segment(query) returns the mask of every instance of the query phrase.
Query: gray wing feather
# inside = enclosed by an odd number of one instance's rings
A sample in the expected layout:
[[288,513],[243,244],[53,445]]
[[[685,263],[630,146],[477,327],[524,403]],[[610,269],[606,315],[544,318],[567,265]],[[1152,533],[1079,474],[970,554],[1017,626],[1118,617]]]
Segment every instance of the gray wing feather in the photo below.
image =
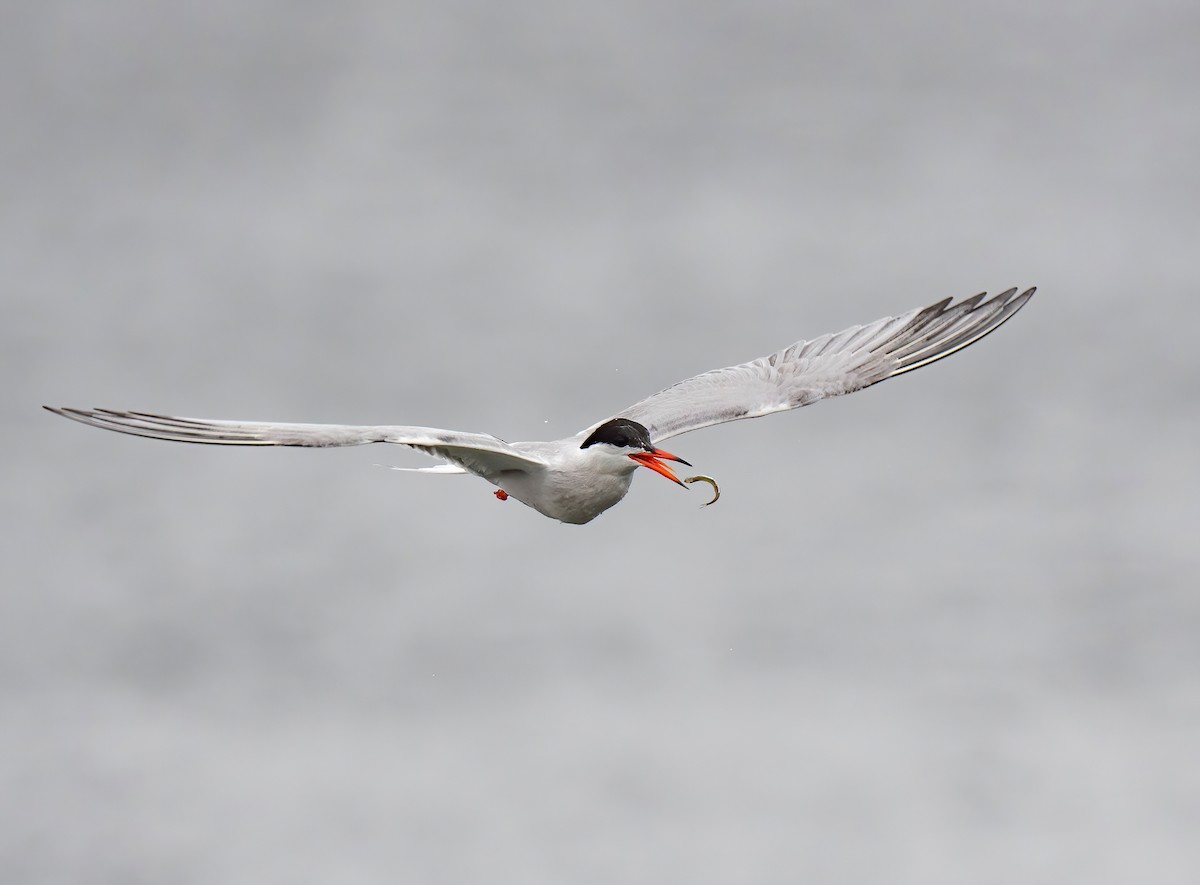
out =
[[849,393],[929,364],[961,350],[995,330],[1026,304],[1036,290],[1031,288],[1018,295],[1015,287],[985,301],[985,292],[955,303],[949,297],[925,308],[796,343],[773,354],[742,364],[706,372],[675,384],[617,414],[645,425],[656,442],[715,424],[797,408],[828,397]]
[[220,445],[330,447],[353,446],[374,443],[390,443],[411,447],[489,479],[509,470],[534,472],[545,468],[546,461],[520,451],[492,435],[423,427],[246,422],[175,417],[144,412],[44,406],[51,412],[94,427],[161,440]]

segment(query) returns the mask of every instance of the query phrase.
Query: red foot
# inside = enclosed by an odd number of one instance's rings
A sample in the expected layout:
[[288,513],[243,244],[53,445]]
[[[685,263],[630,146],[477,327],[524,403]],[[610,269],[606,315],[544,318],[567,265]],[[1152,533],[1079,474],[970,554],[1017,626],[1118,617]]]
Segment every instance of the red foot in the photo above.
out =
[[494,493],[495,497],[501,501],[507,500],[509,496],[503,489],[496,489]]

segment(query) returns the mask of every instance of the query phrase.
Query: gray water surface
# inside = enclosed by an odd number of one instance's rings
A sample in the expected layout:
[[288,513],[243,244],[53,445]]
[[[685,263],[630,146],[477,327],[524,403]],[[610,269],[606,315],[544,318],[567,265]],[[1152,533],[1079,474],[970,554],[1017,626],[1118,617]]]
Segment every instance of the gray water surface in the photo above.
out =
[[[1059,883],[1200,882],[1200,573],[1198,304],[1200,10],[1190,2],[1063,4],[496,3],[62,2],[0,12],[0,267],[4,522],[0,538],[0,881],[15,883]],[[472,478],[404,475],[372,465],[428,463],[402,450],[231,450],[144,441],[65,423],[39,404],[104,406],[223,418],[433,424],[526,439],[567,435],[684,376],[949,296],[1035,284],[1040,294],[997,335],[941,364],[839,401],[674,439],[670,447],[722,484],[718,506],[645,473],[624,503],[584,528],[554,524]]]

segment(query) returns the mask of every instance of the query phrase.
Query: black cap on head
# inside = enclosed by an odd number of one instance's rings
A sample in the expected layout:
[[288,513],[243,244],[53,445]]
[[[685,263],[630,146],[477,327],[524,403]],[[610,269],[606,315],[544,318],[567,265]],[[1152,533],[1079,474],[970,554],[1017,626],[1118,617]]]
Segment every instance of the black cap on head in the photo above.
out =
[[649,451],[653,449],[648,430],[642,425],[627,418],[614,418],[598,426],[585,440],[580,448],[586,448],[597,443],[605,443],[620,447],[629,447]]

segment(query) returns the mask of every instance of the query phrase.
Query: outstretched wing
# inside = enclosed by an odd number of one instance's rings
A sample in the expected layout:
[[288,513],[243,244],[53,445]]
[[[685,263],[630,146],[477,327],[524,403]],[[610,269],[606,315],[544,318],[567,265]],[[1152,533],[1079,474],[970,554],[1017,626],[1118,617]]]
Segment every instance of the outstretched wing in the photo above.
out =
[[99,428],[150,438],[181,442],[228,445],[270,446],[335,447],[380,443],[405,445],[442,459],[492,481],[505,471],[537,472],[547,466],[543,460],[522,452],[505,442],[491,435],[423,427],[246,422],[183,418],[141,412],[98,409],[57,408],[45,406],[52,413]]
[[828,397],[849,393],[940,360],[974,343],[999,327],[1029,301],[1036,289],[1032,287],[1019,295],[1014,288],[985,301],[986,292],[952,304],[950,297],[925,308],[796,343],[776,353],[740,365],[709,371],[678,383],[617,413],[646,426],[654,442],[712,425],[797,408]]

